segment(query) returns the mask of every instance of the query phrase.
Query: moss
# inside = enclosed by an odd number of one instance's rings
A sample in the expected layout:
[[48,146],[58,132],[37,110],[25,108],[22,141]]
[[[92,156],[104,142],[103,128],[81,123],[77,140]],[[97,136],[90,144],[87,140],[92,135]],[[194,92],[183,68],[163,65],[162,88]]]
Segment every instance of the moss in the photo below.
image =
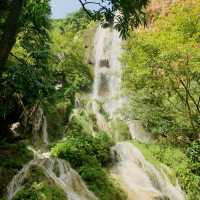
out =
[[160,169],[162,167],[161,163],[162,163],[169,167],[172,171],[165,170],[166,173],[173,183],[174,181],[175,183],[174,177],[176,176],[178,179],[183,189],[186,193],[187,197],[187,200],[199,200],[200,198],[200,192],[199,188],[200,182],[200,177],[194,174],[192,170],[192,164],[190,160],[187,157],[182,150],[176,147],[172,146],[168,144],[144,144],[137,142],[134,141],[133,144],[139,148],[142,152],[147,160],[148,160]]
[[0,147],[0,198],[1,198],[5,195],[6,191],[6,188],[8,184],[11,180],[14,175],[22,168],[24,164],[31,160],[33,157],[32,153],[27,149],[25,143],[9,144],[5,143],[7,144],[1,144]]
[[45,199],[52,200],[67,200],[67,198],[63,191],[55,185],[53,181],[45,176],[43,172],[39,167],[35,166],[34,168],[33,166],[30,172],[30,175],[26,180],[21,190],[17,193],[13,199],[16,200],[47,200]]

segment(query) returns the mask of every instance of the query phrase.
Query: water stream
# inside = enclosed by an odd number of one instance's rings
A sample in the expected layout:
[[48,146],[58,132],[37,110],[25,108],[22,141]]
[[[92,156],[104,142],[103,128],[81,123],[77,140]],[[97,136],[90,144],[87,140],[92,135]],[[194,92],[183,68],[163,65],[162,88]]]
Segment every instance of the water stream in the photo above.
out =
[[23,168],[14,176],[7,188],[8,193],[7,196],[8,200],[12,200],[15,195],[22,187],[26,179],[31,175],[31,171],[32,167],[38,167],[42,170],[46,177],[54,182],[58,187],[62,188],[65,193],[68,200],[98,200],[93,193],[89,191],[87,187],[80,177],[76,171],[71,168],[69,163],[64,160],[57,158],[51,157],[50,152],[44,150],[48,143],[47,121],[41,108],[38,108],[36,115],[37,119],[34,128],[34,134],[38,134],[41,129],[42,131],[42,135],[41,137],[42,143],[41,147],[36,150],[32,147],[27,147],[34,153],[34,159],[29,162],[30,163],[25,164]]

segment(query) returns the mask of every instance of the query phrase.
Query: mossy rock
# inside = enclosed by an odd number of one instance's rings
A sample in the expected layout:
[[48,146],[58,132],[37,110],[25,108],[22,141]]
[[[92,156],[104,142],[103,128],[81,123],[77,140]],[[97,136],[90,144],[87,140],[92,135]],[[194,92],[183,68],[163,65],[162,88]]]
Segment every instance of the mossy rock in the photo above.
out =
[[60,200],[67,200],[67,197],[62,189],[55,185],[54,181],[49,178],[47,178],[43,172],[43,170],[37,166],[33,166],[30,171],[29,174],[30,174],[28,178],[26,179],[24,184],[21,189],[15,196],[13,199],[14,200]]

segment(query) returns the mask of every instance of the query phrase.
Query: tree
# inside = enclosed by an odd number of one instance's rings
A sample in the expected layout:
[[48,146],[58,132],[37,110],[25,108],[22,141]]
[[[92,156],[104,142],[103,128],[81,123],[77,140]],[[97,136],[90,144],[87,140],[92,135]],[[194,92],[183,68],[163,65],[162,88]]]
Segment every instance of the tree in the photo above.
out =
[[[6,53],[1,57],[4,64],[3,68],[1,68],[0,87],[0,123],[3,124],[0,128],[0,134],[5,136],[10,131],[9,126],[13,123],[19,121],[21,113],[26,105],[32,105],[38,102],[43,98],[48,95],[51,88],[51,76],[49,64],[50,55],[48,30],[50,26],[50,18],[49,20],[50,9],[48,0],[37,0],[39,1],[28,0],[24,5],[18,17],[15,29],[15,34],[8,38],[8,42],[4,43],[9,44],[9,48],[7,48]],[[0,18],[1,27],[5,27],[0,32],[2,39],[6,32],[6,27],[10,28],[6,19],[9,18],[11,6],[14,1],[11,1],[11,4],[3,4],[5,7],[5,12]],[[2,46],[6,47],[6,46],[3,42]]]
[[132,34],[127,43],[124,59],[125,66],[124,71],[124,86],[129,93],[132,92],[130,96],[131,100],[132,115],[137,119],[141,120],[148,131],[160,135],[172,138],[176,136],[183,135],[188,137],[192,140],[199,138],[200,126],[200,80],[199,59],[200,52],[198,47],[200,39],[199,34],[200,30],[198,13],[200,12],[199,0],[196,0],[194,4],[189,1],[182,5],[178,3],[172,6],[168,15],[159,18],[151,29],[142,29],[138,32]]

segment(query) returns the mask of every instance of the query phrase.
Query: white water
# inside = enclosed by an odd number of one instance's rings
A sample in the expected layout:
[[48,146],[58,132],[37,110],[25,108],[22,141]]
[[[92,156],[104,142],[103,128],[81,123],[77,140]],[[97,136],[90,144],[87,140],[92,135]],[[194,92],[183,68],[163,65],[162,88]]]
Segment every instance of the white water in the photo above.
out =
[[[121,81],[122,67],[119,59],[122,52],[121,45],[121,40],[118,32],[110,28],[102,29],[104,28],[99,27],[96,34],[95,41],[95,74],[93,92],[93,110],[96,115],[97,123],[102,124],[106,122],[99,109],[98,102],[103,105],[104,110],[108,113],[111,119],[119,117],[127,123],[132,138],[147,143],[151,141],[151,136],[143,130],[139,122],[132,120],[127,120],[127,122],[121,114],[120,116],[120,110],[128,103],[127,98],[124,98],[121,93]],[[121,186],[128,195],[128,200],[152,200],[156,198],[162,199],[166,198],[170,200],[185,200],[184,195],[177,181],[176,185],[174,187],[172,184],[165,174],[165,173],[158,170],[151,164],[147,162],[141,152],[129,142],[123,142],[115,145],[112,150],[115,163],[111,171],[112,176],[118,180]]]
[[[150,134],[145,132],[141,125],[140,127],[139,122],[132,120],[125,120],[126,116],[122,116],[120,112],[128,103],[127,97],[123,96],[121,90],[122,67],[120,61],[120,57],[122,53],[121,45],[122,41],[120,35],[117,31],[110,28],[102,29],[104,28],[99,27],[96,33],[94,45],[94,58],[95,64],[94,68],[95,74],[93,89],[93,110],[96,114],[97,122],[101,124],[105,124],[104,120],[99,112],[98,103],[103,104],[103,107],[106,112],[109,113],[110,118],[119,118],[124,120],[127,124],[129,128],[131,137],[138,140],[142,142],[149,143],[152,139]],[[103,130],[109,130],[104,128]]]
[[101,102],[104,103],[104,109],[109,113],[110,117],[114,117],[114,115],[117,115],[117,110],[123,106],[121,105],[125,102],[125,98],[122,97],[120,88],[121,86],[121,65],[119,59],[121,52],[121,40],[118,32],[110,28],[103,29],[100,26],[97,30],[95,38],[95,45],[94,43],[95,49],[94,48],[95,56],[95,66],[94,68],[95,72],[95,76],[93,90],[93,98],[94,102],[93,105],[93,109],[96,113],[97,109],[97,102]]
[[28,148],[34,153],[34,159],[29,162],[30,163],[25,164],[23,168],[14,176],[7,188],[7,196],[8,200],[12,200],[15,195],[22,187],[25,182],[25,180],[31,176],[31,169],[35,166],[42,170],[48,179],[50,179],[58,186],[63,189],[64,193],[65,193],[68,200],[97,200],[94,194],[87,189],[87,187],[80,177],[77,172],[70,167],[69,163],[61,159],[51,157],[48,151],[44,152],[44,147],[48,145],[47,121],[42,109],[40,107],[36,112],[37,119],[35,119],[35,125],[33,131],[36,138],[38,133],[42,128],[42,138],[43,144],[40,149],[36,150],[32,147]]

